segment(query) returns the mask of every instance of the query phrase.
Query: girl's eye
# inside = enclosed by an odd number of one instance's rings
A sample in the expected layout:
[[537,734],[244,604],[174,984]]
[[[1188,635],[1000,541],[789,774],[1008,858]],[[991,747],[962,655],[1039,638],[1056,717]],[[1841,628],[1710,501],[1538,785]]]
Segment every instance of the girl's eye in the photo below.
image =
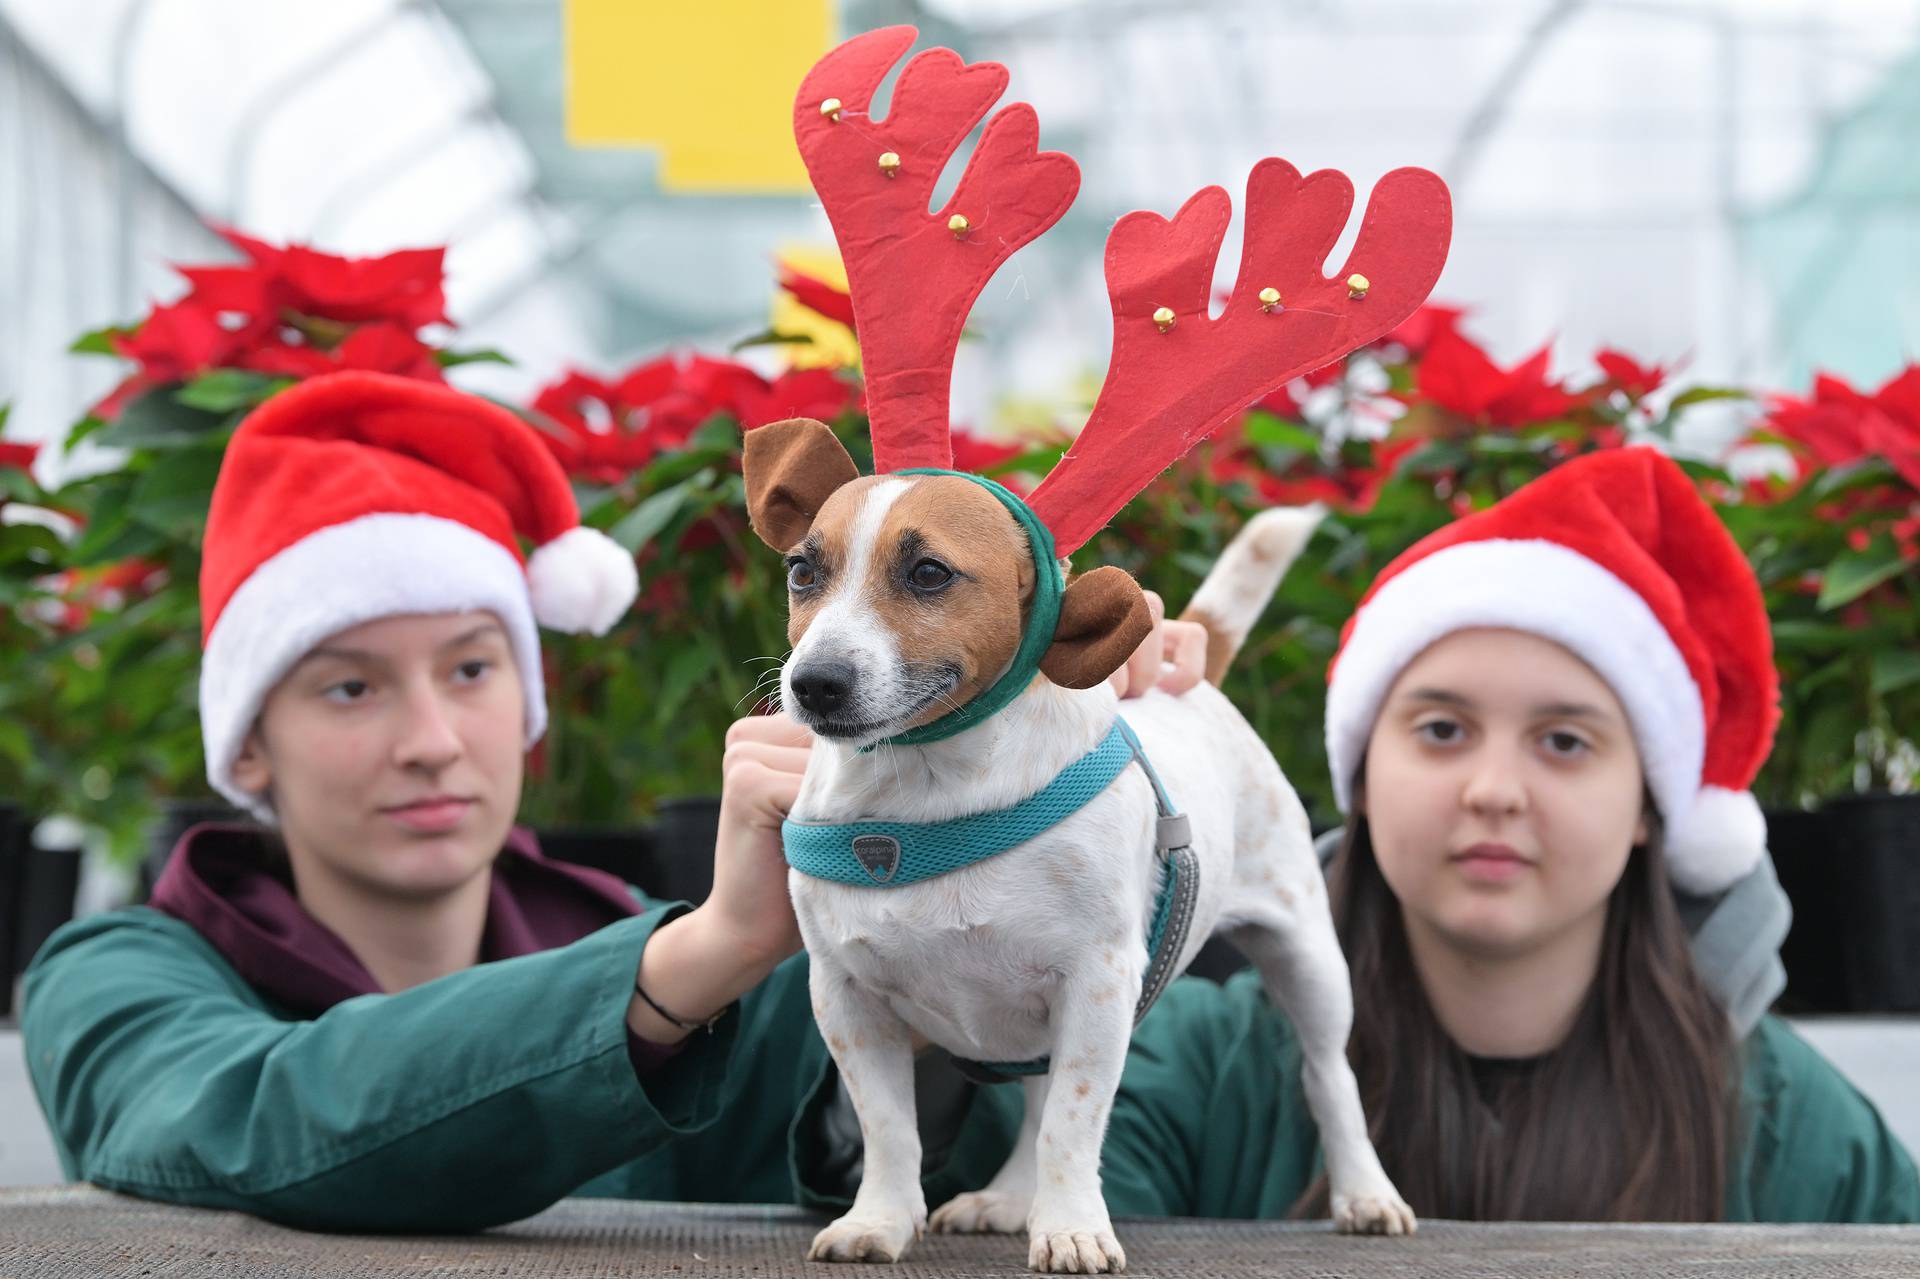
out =
[[909,583],[918,589],[927,590],[939,589],[951,581],[955,575],[951,569],[935,560],[929,559],[922,559],[913,566],[908,575]]
[[1576,734],[1564,731],[1556,731],[1548,734],[1544,739],[1551,753],[1563,757],[1572,757],[1589,749],[1588,743]]
[[808,589],[816,584],[817,576],[813,565],[804,559],[795,559],[789,562],[788,585],[791,591],[800,591]]
[[1449,744],[1460,739],[1464,730],[1457,722],[1446,720],[1431,720],[1416,726],[1416,734],[1435,744]]
[[487,660],[475,659],[460,664],[456,669],[456,676],[459,681],[466,683],[473,683],[479,681],[486,673],[492,669],[493,663]]
[[370,690],[369,684],[362,680],[352,679],[338,682],[323,690],[323,696],[336,703],[346,704],[363,699]]

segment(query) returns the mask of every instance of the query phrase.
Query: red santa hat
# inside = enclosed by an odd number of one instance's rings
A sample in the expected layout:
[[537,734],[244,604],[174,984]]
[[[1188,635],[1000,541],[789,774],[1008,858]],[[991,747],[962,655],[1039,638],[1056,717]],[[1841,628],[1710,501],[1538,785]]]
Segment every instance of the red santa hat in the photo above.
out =
[[[352,626],[391,615],[491,611],[505,626],[525,690],[527,744],[544,733],[546,711],[536,623],[565,631],[604,633],[624,614],[638,590],[635,560],[603,534],[582,526],[568,479],[531,427],[502,406],[444,386],[375,373],[347,372],[311,379],[272,398],[241,423],[228,447],[211,501],[200,582],[203,634],[200,706],[209,781],[222,795],[266,820],[273,820],[267,801],[235,785],[231,768],[268,692],[314,645]],[[521,539],[537,548],[523,563]]]
[[1401,670],[1434,642],[1457,630],[1485,627],[1524,631],[1552,640],[1580,657],[1610,685],[1627,713],[1665,832],[1664,849],[1675,884],[1696,894],[1716,893],[1749,872],[1765,853],[1765,823],[1749,787],[1771,746],[1778,717],[1778,687],[1767,615],[1754,574],[1735,542],[1676,463],[1649,448],[1594,453],[1560,466],[1497,504],[1429,535],[1386,567],[1348,622],[1330,674],[1325,738],[1337,799],[1348,810],[1355,776],[1382,702]]

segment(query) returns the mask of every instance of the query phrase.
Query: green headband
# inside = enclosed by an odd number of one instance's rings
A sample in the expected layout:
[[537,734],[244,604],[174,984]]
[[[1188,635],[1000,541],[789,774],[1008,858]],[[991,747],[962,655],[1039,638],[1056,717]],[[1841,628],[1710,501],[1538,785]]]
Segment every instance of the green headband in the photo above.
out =
[[883,745],[921,745],[943,740],[988,719],[1011,703],[1030,683],[1052,641],[1058,625],[1065,580],[1055,554],[1053,535],[1025,501],[1000,483],[972,473],[934,468],[913,468],[891,473],[902,476],[957,476],[978,484],[1001,502],[1025,529],[1037,570],[1033,608],[1020,644],[1009,668],[986,692],[930,723],[881,740],[864,750]]

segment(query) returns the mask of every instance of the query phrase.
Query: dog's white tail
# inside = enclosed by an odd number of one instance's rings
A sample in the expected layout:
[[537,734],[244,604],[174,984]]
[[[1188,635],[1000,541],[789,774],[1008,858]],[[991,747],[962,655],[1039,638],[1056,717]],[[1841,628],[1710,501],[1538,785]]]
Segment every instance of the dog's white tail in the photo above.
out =
[[1182,614],[1182,620],[1198,622],[1208,632],[1207,679],[1217,685],[1265,609],[1277,587],[1326,513],[1326,508],[1318,503],[1304,507],[1268,509],[1252,518],[1224,550]]

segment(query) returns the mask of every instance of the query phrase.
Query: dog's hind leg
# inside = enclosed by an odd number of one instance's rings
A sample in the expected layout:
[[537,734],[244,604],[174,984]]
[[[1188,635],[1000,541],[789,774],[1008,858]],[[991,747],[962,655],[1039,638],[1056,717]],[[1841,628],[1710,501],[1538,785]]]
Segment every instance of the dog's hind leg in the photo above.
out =
[[1021,1080],[1025,1090],[1025,1113],[1010,1156],[984,1189],[960,1194],[933,1212],[929,1226],[935,1233],[1017,1233],[1026,1229],[1035,1189],[1041,1120],[1048,1092],[1049,1075],[1034,1075]]
[[897,1261],[926,1225],[926,1206],[920,1181],[921,1153],[914,1103],[912,1051],[909,1029],[880,997],[862,986],[829,959],[816,955],[811,962],[810,981],[815,1016],[857,1113],[864,1143],[864,1167],[860,1186],[849,1212],[816,1234],[807,1259],[818,1261]]
[[1353,1013],[1350,973],[1339,945],[1317,868],[1309,872],[1313,880],[1290,890],[1276,881],[1262,884],[1271,902],[1234,902],[1234,914],[1244,921],[1225,934],[1259,971],[1270,997],[1282,1008],[1292,1024],[1302,1052],[1303,1080],[1309,1106],[1319,1130],[1328,1174],[1333,1217],[1338,1230],[1349,1233],[1404,1234],[1415,1230],[1416,1218],[1383,1169],[1369,1136],[1358,1087],[1346,1054]]

